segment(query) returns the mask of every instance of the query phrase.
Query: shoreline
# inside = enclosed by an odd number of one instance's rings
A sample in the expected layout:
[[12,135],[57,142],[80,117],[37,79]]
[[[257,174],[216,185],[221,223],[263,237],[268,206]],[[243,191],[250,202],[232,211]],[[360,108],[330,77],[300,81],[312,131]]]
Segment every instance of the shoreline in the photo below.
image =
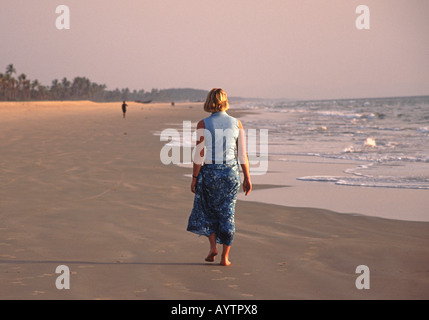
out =
[[[345,214],[357,214],[404,221],[429,222],[429,212],[427,208],[427,202],[428,190],[422,189],[396,187],[339,185],[329,179],[335,177],[347,177],[351,176],[351,172],[369,161],[338,159],[319,157],[312,155],[303,155],[285,154],[279,160],[279,155],[269,157],[269,168],[267,174],[253,176],[253,181],[259,184],[270,184],[286,187],[282,189],[278,187],[272,190],[258,191],[252,195],[260,202],[295,207],[306,207],[326,209]],[[240,117],[245,127],[248,120],[251,124],[257,115],[263,111],[252,110],[249,114],[244,112]],[[302,179],[303,177],[318,178],[322,177],[321,181]],[[244,197],[238,198],[245,201]]]
[[[372,187],[346,186],[337,185],[332,182],[306,181],[299,181],[299,177],[310,175],[333,176],[345,175],[346,170],[361,164],[351,160],[333,161],[306,156],[298,156],[288,155],[284,161],[269,160],[269,172],[263,176],[254,176],[253,180],[258,184],[271,184],[277,187],[271,190],[265,189],[252,193],[254,201],[271,204],[293,207],[320,208],[344,214],[359,215],[404,221],[429,222],[429,214],[427,210],[427,202],[428,190]],[[239,200],[246,201],[245,197],[239,196]]]
[[[246,300],[319,299],[427,299],[429,295],[429,275],[425,267],[429,261],[429,223],[395,220],[344,214],[322,209],[299,208],[254,202],[252,196],[271,187],[272,181],[254,181],[255,188],[245,201],[237,201],[236,219],[237,231],[231,252],[232,266],[227,268],[204,262],[208,247],[207,240],[186,231],[186,223],[192,207],[193,195],[189,189],[188,169],[172,165],[166,166],[160,162],[159,153],[164,143],[153,133],[183,120],[195,121],[206,115],[200,104],[137,105],[130,103],[126,120],[122,119],[120,104],[101,104],[93,108],[82,101],[73,106],[29,107],[32,111],[5,108],[0,104],[0,150],[0,210],[2,219],[0,238],[0,299],[117,299],[176,300],[225,299]],[[70,268],[71,290],[57,290],[55,268],[62,263]],[[358,290],[355,285],[358,265],[367,265],[371,272],[371,290]]]

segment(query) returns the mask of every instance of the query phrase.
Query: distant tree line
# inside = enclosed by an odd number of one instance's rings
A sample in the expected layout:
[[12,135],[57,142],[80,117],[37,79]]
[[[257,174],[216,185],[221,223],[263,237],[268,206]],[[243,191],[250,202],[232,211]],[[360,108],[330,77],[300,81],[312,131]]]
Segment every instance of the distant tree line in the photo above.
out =
[[98,84],[85,77],[76,77],[72,80],[68,80],[65,76],[62,80],[54,79],[50,86],[42,85],[37,79],[31,80],[23,73],[16,77],[17,72],[13,64],[9,64],[6,68],[6,73],[0,73],[0,101],[29,101],[52,100],[88,100],[100,102],[119,101],[123,100],[145,102],[151,101],[156,102],[187,101],[204,101],[209,91],[193,89],[153,89],[147,92],[142,89],[131,91],[127,88],[111,90],[107,90],[105,84]]

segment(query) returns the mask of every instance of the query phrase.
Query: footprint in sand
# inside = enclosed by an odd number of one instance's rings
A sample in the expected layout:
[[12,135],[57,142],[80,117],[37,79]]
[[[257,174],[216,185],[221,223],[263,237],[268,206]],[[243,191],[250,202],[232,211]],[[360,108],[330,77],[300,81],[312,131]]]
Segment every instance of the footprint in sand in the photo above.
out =
[[11,259],[16,259],[16,256],[5,254],[4,255],[0,255],[0,258]]
[[47,273],[43,274],[36,276],[40,278],[46,277],[50,277],[54,275],[52,274]]
[[232,280],[236,280],[236,278],[232,277],[224,277],[220,278],[216,278],[211,280],[217,281]]
[[134,290],[133,292],[136,297],[140,297],[141,296],[147,292],[147,289],[142,289],[138,290]]
[[25,286],[25,285],[22,280],[24,279],[15,279],[15,281],[10,282],[15,285],[20,285]]
[[241,293],[241,296],[248,297],[252,297],[255,295],[251,294],[247,294],[243,293],[242,295]]
[[34,291],[33,291],[32,295],[37,295],[46,293],[47,292],[36,290]]
[[278,269],[275,271],[284,272],[282,271],[287,271],[287,267],[286,269],[287,263],[285,262],[278,262],[277,265],[278,265]]

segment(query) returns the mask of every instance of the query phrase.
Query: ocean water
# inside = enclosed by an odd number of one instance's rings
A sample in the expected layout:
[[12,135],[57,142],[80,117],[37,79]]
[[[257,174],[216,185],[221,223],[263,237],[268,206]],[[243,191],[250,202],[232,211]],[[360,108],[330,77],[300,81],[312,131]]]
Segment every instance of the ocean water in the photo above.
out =
[[239,109],[253,110],[257,113],[244,117],[242,121],[245,128],[268,129],[269,135],[269,158],[279,161],[287,160],[288,155],[294,155],[327,158],[332,161],[351,160],[356,162],[356,166],[344,171],[341,176],[302,176],[296,178],[305,181],[315,181],[335,183],[339,185],[386,188],[429,189],[429,96],[419,97],[375,98],[348,100],[294,101],[260,101],[233,106]]

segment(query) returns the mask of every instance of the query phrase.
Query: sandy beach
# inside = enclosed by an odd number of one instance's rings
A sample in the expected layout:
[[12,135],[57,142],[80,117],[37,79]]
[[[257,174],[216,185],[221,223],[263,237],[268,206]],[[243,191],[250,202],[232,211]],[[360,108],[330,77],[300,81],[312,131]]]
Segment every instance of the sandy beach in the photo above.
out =
[[[208,240],[185,231],[192,206],[193,196],[190,190],[189,168],[161,164],[160,151],[164,144],[155,133],[167,128],[174,128],[185,120],[194,122],[207,116],[200,103],[150,104],[129,103],[127,117],[123,120],[120,103],[95,103],[87,101],[67,102],[0,102],[0,299],[187,299],[250,299],[429,299],[429,222],[396,220],[362,214],[373,206],[379,197],[394,198],[396,191],[382,189],[355,214],[339,200],[334,212],[323,207],[319,191],[329,187],[328,196],[350,197],[356,190],[363,197],[367,191],[351,187],[341,189],[341,195],[327,185],[302,182],[281,184],[270,178],[277,170],[276,164],[270,167],[267,175],[254,178],[254,191],[245,199],[241,194],[236,209],[236,234],[230,255],[232,266],[224,267],[203,261],[208,250]],[[55,283],[58,276],[55,271],[60,264],[70,268],[70,289],[57,290]],[[366,265],[370,271],[370,289],[356,289],[356,267]],[[419,200],[421,211],[427,191],[412,192]],[[293,161],[293,171],[311,165],[301,161]],[[398,200],[391,205],[377,208],[378,212],[393,210]],[[277,204],[269,199],[270,193],[282,198]],[[239,116],[232,104],[230,114]]]

